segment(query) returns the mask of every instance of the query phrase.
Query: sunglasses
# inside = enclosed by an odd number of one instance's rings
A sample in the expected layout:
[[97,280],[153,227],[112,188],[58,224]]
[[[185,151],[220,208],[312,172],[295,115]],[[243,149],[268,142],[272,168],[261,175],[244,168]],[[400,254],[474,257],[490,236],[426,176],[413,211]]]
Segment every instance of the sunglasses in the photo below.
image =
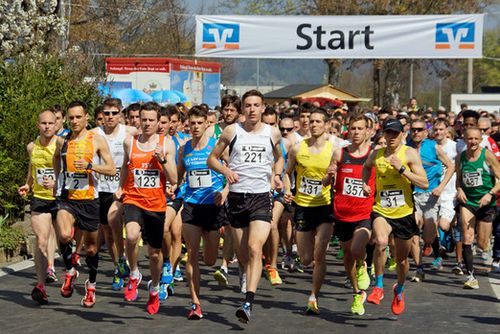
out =
[[479,130],[482,130],[480,131],[485,132],[489,130],[489,128],[479,128]]
[[411,128],[411,131],[414,132],[418,133],[423,131],[426,129],[424,128]]
[[290,132],[294,129],[293,127],[289,128],[281,127],[278,129],[281,131],[285,131]]
[[117,111],[103,111],[103,114],[106,116],[112,116],[110,115],[115,116],[117,115],[121,112]]

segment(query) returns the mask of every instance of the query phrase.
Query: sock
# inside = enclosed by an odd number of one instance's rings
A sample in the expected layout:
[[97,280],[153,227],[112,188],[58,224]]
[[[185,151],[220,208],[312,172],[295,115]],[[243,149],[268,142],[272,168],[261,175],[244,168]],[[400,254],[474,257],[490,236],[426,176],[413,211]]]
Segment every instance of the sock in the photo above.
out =
[[247,302],[251,304],[253,303],[254,299],[255,293],[250,291],[247,291],[246,294],[245,302]]
[[432,246],[434,258],[436,259],[436,258],[440,257],[440,251],[439,253],[440,246],[438,237],[436,237],[433,242],[431,246]]
[[367,244],[366,249],[366,262],[368,267],[371,267],[373,262],[373,255],[375,247],[375,245],[373,245]]
[[361,260],[357,260],[356,263],[356,269],[360,269],[358,268],[363,267],[364,263],[365,262]]
[[472,274],[473,276],[473,254],[472,250],[471,245],[465,245],[464,243],[462,252],[463,254],[463,258],[465,265],[467,271],[469,275]]
[[96,281],[97,271],[99,259],[99,256],[97,252],[94,256],[91,256],[87,255],[86,258],[86,263],[89,269],[89,282],[91,283],[95,283]]
[[221,266],[220,269],[221,270],[225,272],[226,274],[228,271],[228,270],[227,266]]
[[45,290],[45,284],[41,283],[37,283],[37,285],[36,285],[39,289],[44,290]]
[[154,295],[158,293],[159,291],[159,284],[155,286],[154,287],[151,283],[149,290],[150,293]]
[[62,258],[63,258],[64,264],[66,270],[69,271],[73,268],[71,258],[72,252],[71,243],[67,242],[69,243],[60,243],[59,246]]
[[375,286],[379,288],[383,288],[383,276],[385,275],[381,274],[383,275],[376,276],[376,279]]
[[316,296],[312,294],[310,295],[308,300],[311,301],[316,301]]
[[135,279],[139,278],[139,270],[137,269],[135,270],[130,272],[130,278]]
[[398,295],[402,293],[404,290],[404,285],[399,283],[397,283],[395,291],[396,291],[396,295],[397,293]]

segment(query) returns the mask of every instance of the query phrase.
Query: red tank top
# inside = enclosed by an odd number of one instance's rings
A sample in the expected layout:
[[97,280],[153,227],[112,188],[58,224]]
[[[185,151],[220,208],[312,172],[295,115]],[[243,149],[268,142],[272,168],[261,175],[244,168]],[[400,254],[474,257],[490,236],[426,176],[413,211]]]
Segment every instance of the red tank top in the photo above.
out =
[[[145,210],[156,212],[164,212],[166,209],[166,178],[163,172],[163,168],[157,159],[153,156],[154,150],[146,151],[141,149],[138,145],[138,140],[139,136],[135,136],[131,140],[128,167],[128,176],[124,186],[124,192],[123,203],[135,205]],[[163,145],[165,151],[165,139],[163,135],[159,135],[158,145]]]
[[363,195],[362,186],[362,173],[363,165],[367,159],[371,149],[363,157],[355,157],[350,154],[346,147],[342,149],[340,162],[338,163],[334,199],[333,203],[335,219],[345,222],[356,222],[370,218],[374,201],[375,187],[375,172],[373,169],[368,184],[372,190],[372,195],[368,198]]

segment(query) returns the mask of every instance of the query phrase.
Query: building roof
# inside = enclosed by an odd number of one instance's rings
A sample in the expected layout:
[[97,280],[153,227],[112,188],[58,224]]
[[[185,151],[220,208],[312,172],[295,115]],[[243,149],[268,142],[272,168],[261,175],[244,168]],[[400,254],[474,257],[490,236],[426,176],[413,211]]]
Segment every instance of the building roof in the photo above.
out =
[[331,99],[339,99],[345,102],[366,102],[370,100],[369,98],[363,98],[338,88],[330,84],[292,84],[294,85],[289,85],[271,92],[264,94],[265,99],[289,99],[291,98],[298,99],[315,97],[319,97]]
[[287,99],[315,89],[324,86],[323,84],[292,84],[270,92],[264,94],[264,98],[283,98]]

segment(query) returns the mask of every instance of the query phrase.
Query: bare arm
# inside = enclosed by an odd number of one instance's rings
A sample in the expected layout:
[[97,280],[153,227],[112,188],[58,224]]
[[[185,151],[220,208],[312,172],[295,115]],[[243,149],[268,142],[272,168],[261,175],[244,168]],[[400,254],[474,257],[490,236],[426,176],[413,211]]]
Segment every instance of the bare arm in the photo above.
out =
[[239,178],[237,174],[231,170],[226,166],[220,163],[219,159],[223,156],[224,152],[229,145],[231,140],[234,135],[234,126],[232,125],[225,128],[219,139],[216,144],[209,156],[207,160],[207,164],[209,168],[219,173],[224,175],[229,183],[236,183]]
[[465,193],[461,187],[462,176],[460,159],[461,161],[461,153],[459,153],[456,157],[455,163],[456,177],[456,178],[457,200],[461,203],[466,203],[467,199]]
[[177,179],[178,181],[183,179],[185,174],[185,168],[183,160],[184,154],[184,150],[185,146],[181,146],[180,148],[179,146],[178,154],[177,175]]
[[28,192],[29,193],[33,186],[32,165],[31,158],[34,145],[33,141],[27,145],[27,150],[29,159],[27,176],[25,184],[18,188],[18,194],[23,197],[27,196]]
[[61,160],[61,150],[64,143],[64,139],[60,137],[58,137],[56,143],[56,147],[53,158],[53,165],[55,181],[54,190],[54,195],[55,195],[57,188],[57,184],[59,175],[61,171],[60,158]]
[[370,196],[373,190],[371,188],[368,184],[369,180],[371,177],[372,171],[374,164],[375,158],[377,155],[378,150],[373,150],[370,154],[363,166],[362,172],[363,186],[363,192],[366,197]]
[[291,202],[292,199],[293,201],[293,196],[291,192],[291,181],[290,179],[295,169],[296,160],[296,156],[299,148],[299,143],[297,143],[288,153],[286,169],[283,181],[284,191],[284,198],[287,202]]
[[496,177],[496,182],[491,191],[486,194],[481,198],[480,203],[480,207],[486,206],[490,204],[493,196],[495,196],[491,194],[496,194],[500,189],[500,183],[498,180],[500,176],[500,163],[495,155],[489,150],[485,150],[485,158],[487,163],[491,168],[492,174]]
[[281,135],[278,129],[272,127],[272,136],[274,145],[273,150],[274,160],[275,160],[273,172],[274,172],[274,188],[278,190],[282,189],[283,185],[281,177],[283,173],[284,163],[280,142],[281,144]]
[[120,172],[120,179],[119,186],[117,190],[114,195],[117,200],[121,199],[123,193],[123,189],[128,178],[128,173],[129,151],[130,147],[129,149],[130,138],[128,136],[123,143],[124,150],[124,154],[123,161]]
[[341,149],[342,148],[338,148],[333,151],[333,152],[327,172],[327,174],[323,177],[322,182],[323,186],[327,186],[333,184],[335,179],[335,177],[337,170],[337,165],[340,159]]
[[[417,151],[413,148],[409,148],[406,152],[407,163],[411,170],[406,169],[401,175],[405,177],[414,185],[425,190],[428,188],[428,180],[424,169],[419,155]],[[398,170],[397,166],[392,166]],[[393,154],[393,158],[397,158]],[[398,167],[401,168],[401,165]]]
[[436,151],[438,158],[443,164],[446,168],[446,172],[439,186],[432,190],[432,194],[436,196],[440,196],[443,190],[446,186],[452,177],[455,171],[455,167],[453,163],[448,157],[443,150],[439,145],[436,145]]
[[172,187],[176,188],[178,181],[175,158],[176,151],[175,149],[175,145],[172,140],[166,140],[166,146],[165,157],[166,163],[162,165],[165,174]]
[[102,164],[92,164],[92,170],[97,173],[112,176],[116,175],[116,170],[108,144],[104,137],[100,135],[96,135],[94,138],[94,142],[96,147],[96,151],[104,163]]

